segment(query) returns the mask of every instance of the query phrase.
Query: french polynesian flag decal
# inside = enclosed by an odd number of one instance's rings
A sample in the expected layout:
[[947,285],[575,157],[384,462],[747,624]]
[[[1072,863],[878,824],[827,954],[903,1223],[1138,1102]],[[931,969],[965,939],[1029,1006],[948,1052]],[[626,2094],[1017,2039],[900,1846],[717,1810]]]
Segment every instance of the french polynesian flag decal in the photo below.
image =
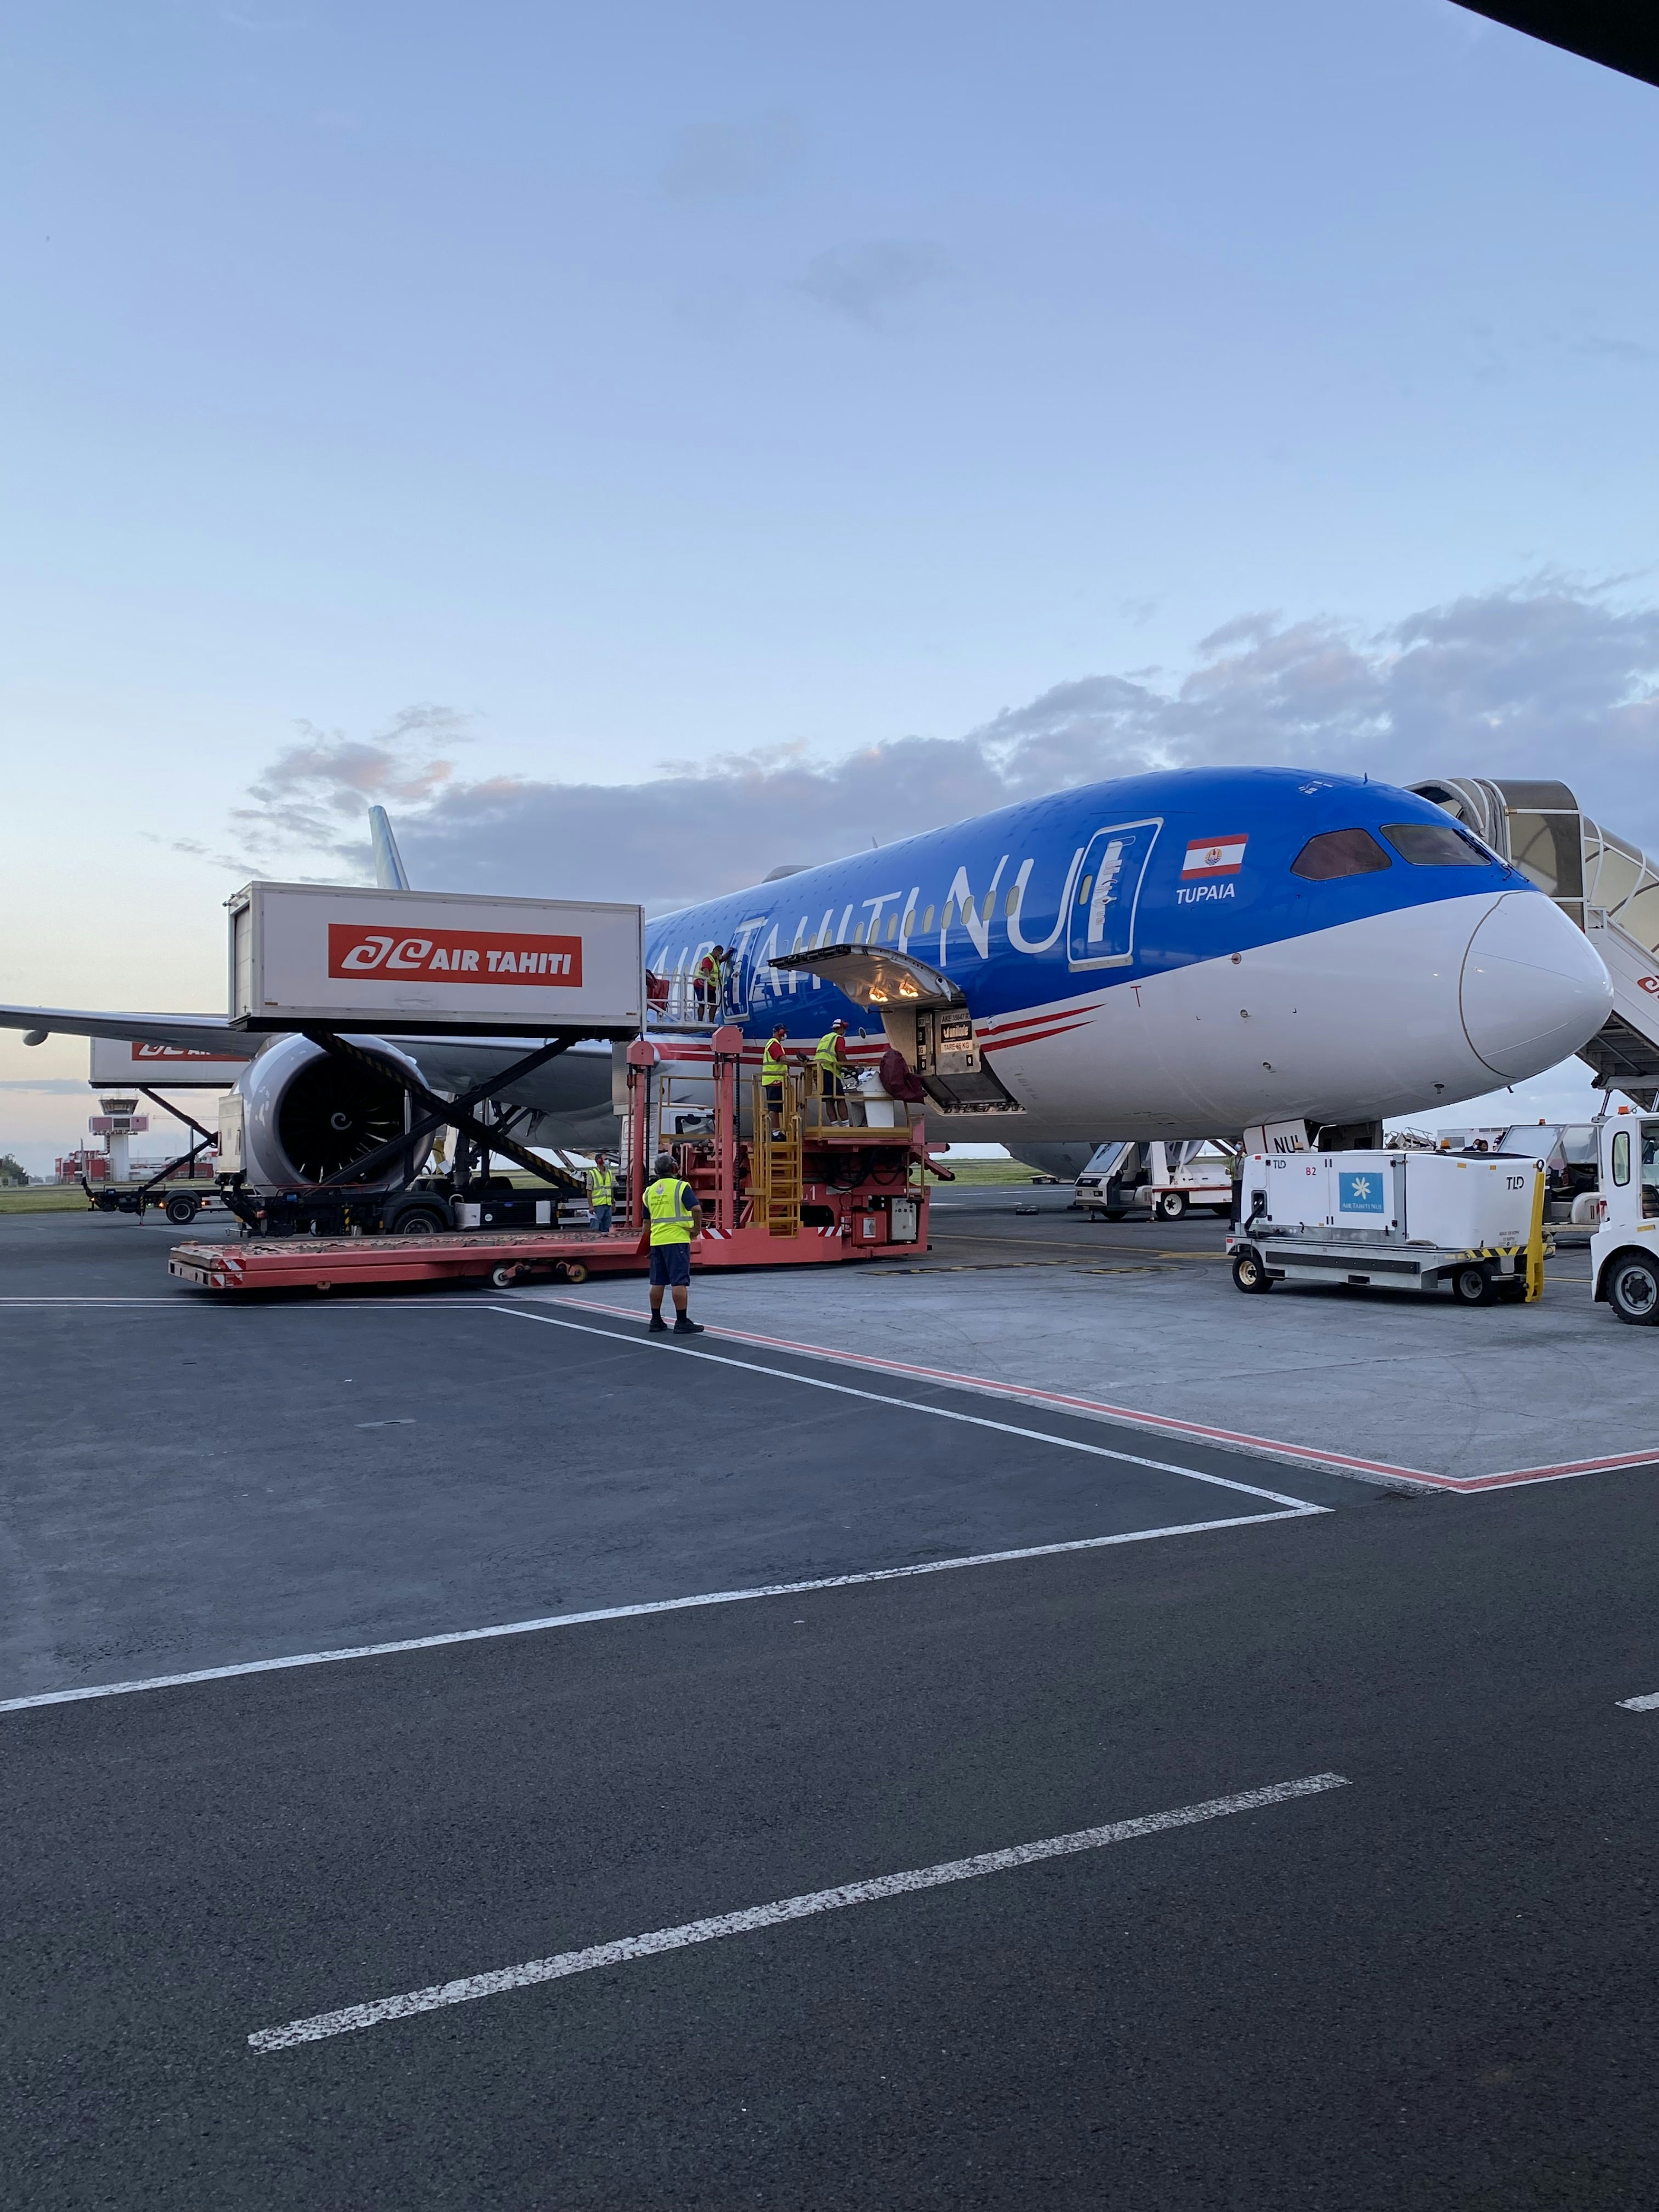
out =
[[1241,870],[1248,840],[1243,836],[1190,841],[1182,873],[1183,880],[1237,875]]

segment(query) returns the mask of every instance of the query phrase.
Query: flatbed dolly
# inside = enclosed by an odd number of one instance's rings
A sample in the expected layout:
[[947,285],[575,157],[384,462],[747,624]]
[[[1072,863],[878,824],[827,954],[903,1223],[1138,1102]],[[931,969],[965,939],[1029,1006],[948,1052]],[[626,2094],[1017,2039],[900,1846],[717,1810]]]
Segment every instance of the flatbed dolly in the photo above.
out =
[[690,1249],[692,1269],[829,1264],[913,1255],[927,1249],[928,1176],[950,1176],[931,1159],[924,1119],[895,1103],[890,1127],[853,1127],[824,1121],[804,1070],[793,1071],[785,1090],[781,1139],[762,1135],[766,1111],[756,1075],[745,1136],[740,1085],[744,1040],[734,1026],[701,1040],[640,1039],[628,1048],[629,1110],[625,1127],[624,1222],[608,1235],[551,1228],[322,1237],[287,1237],[180,1243],[169,1255],[169,1274],[197,1289],[231,1293],[309,1288],[319,1291],[398,1283],[582,1282],[591,1275],[645,1272],[647,1259],[640,1249],[645,1170],[660,1150],[672,1153],[703,1206],[703,1231]]

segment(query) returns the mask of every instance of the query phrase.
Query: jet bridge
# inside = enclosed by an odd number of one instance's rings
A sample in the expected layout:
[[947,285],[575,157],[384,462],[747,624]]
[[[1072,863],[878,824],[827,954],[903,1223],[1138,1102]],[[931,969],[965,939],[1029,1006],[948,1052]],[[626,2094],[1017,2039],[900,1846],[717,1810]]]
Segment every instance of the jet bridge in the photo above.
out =
[[1659,866],[1638,847],[1610,832],[1583,812],[1571,789],[1560,782],[1455,777],[1419,781],[1407,787],[1445,808],[1557,903],[1587,935],[1604,962],[1615,989],[1613,1011],[1601,1030],[1578,1050],[1601,1090],[1621,1090],[1649,1110],[1659,1103]]

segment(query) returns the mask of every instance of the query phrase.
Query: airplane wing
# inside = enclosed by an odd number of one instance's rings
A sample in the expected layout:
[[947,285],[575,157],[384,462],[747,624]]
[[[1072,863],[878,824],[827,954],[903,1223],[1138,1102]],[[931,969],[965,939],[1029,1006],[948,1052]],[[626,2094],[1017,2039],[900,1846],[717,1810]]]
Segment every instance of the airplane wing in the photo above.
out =
[[230,1026],[222,1017],[204,1014],[108,1012],[35,1006],[0,1006],[0,1028],[23,1030],[27,1041],[40,1042],[54,1034],[173,1045],[187,1049],[210,1051],[218,1058],[251,1060],[265,1040]]
[[1460,3],[1492,20],[1648,83],[1659,85],[1659,16],[1647,0],[1460,0]]

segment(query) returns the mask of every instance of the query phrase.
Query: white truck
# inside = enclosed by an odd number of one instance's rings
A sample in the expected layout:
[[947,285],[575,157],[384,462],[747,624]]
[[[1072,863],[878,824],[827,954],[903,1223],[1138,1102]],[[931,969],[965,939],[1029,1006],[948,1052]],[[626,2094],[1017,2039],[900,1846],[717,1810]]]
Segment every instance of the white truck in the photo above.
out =
[[[1545,1171],[1540,1160],[1528,1155],[1390,1150],[1250,1154],[1243,1161],[1239,1226],[1226,1239],[1235,1285],[1244,1292],[1265,1292],[1281,1281],[1372,1287],[1431,1294],[1446,1285],[1458,1303],[1480,1306],[1503,1298],[1529,1302],[1541,1296],[1544,1261],[1551,1248],[1544,1231]],[[1659,1265],[1653,1278],[1659,1301]]]
[[1659,1119],[1621,1109],[1599,1124],[1600,1190],[1590,1203],[1597,1223],[1590,1241],[1593,1297],[1607,1304],[1618,1319],[1632,1325],[1659,1325]]
[[1150,1177],[1137,1193],[1138,1201],[1148,1206],[1154,1218],[1174,1222],[1193,1207],[1204,1207],[1231,1217],[1233,1201],[1233,1160],[1235,1149],[1217,1139],[1202,1139],[1150,1145]]
[[1074,1203],[1091,1219],[1122,1220],[1135,1208],[1146,1208],[1153,1218],[1172,1221],[1181,1218],[1190,1208],[1202,1206],[1231,1216],[1233,1148],[1219,1139],[1197,1139],[1166,1141],[1115,1141],[1100,1146],[1076,1181]]

